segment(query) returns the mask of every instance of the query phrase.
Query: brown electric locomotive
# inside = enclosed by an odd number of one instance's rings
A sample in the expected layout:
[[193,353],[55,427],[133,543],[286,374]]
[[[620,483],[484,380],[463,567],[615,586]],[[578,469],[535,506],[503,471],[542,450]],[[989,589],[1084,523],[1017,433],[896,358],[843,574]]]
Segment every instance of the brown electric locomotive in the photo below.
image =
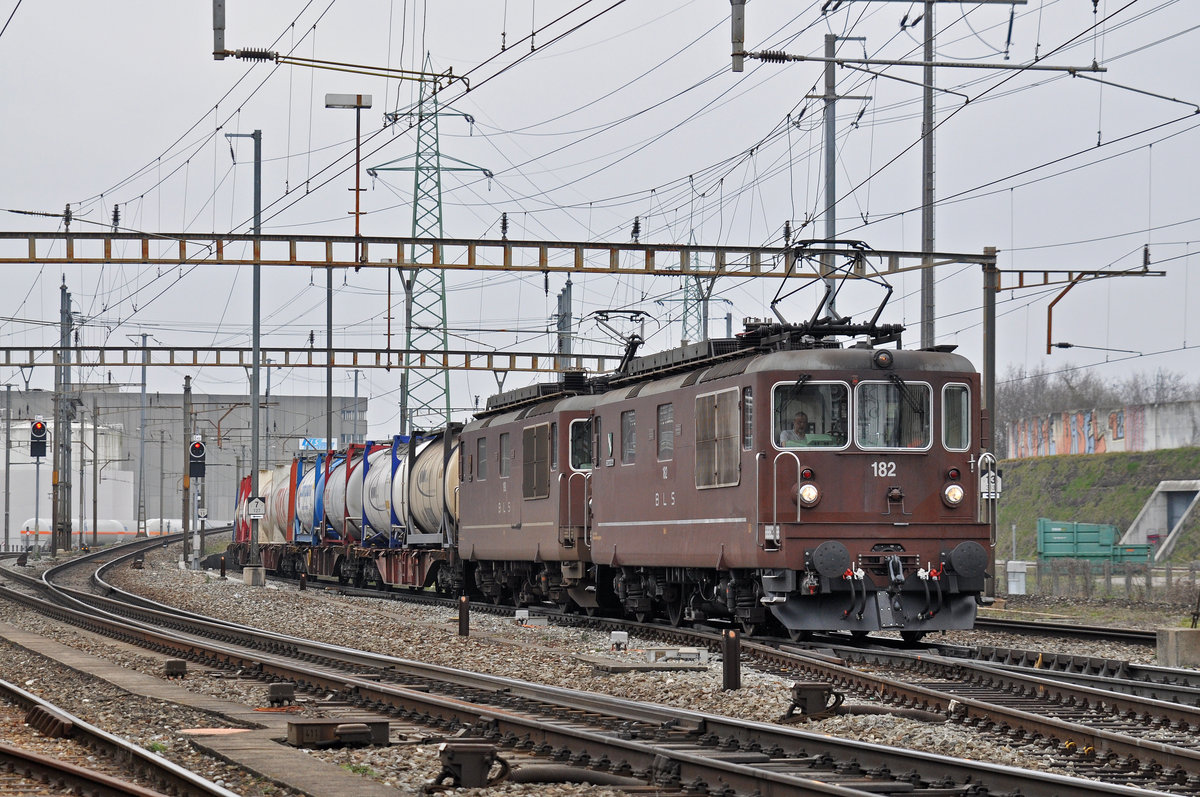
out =
[[968,360],[945,347],[916,351],[882,347],[899,339],[899,327],[749,322],[743,334],[627,361],[615,375],[588,379],[569,373],[560,383],[533,386],[494,397],[461,434],[458,555],[476,589],[496,600],[551,601],[565,607],[619,610],[637,618],[662,617],[673,623],[723,617],[751,630],[778,623],[795,637],[807,631],[892,629],[913,640],[929,631],[972,627],[991,560],[990,529],[980,491],[980,471],[993,466],[980,404],[980,378]]

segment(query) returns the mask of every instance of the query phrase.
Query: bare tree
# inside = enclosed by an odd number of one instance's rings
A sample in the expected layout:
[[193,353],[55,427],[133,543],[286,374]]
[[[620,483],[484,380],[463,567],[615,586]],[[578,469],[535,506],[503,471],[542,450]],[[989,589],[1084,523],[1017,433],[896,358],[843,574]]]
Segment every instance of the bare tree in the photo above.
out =
[[1150,375],[1135,373],[1113,384],[1106,383],[1096,369],[1079,368],[1069,365],[1050,373],[1043,364],[1029,371],[1023,366],[1010,366],[996,384],[996,410],[992,416],[994,447],[997,454],[1004,457],[1009,455],[1006,436],[1009,424],[1019,419],[1079,410],[1194,400],[1200,395],[1200,384],[1188,382],[1183,374],[1171,372],[1161,368]]

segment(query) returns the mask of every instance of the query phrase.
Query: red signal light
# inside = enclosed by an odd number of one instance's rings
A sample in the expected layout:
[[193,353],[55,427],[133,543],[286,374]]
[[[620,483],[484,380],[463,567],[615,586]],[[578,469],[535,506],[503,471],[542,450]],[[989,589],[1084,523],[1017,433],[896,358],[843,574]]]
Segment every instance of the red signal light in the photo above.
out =
[[814,471],[810,468],[803,468],[800,473],[801,478],[805,480],[812,480],[815,476]]

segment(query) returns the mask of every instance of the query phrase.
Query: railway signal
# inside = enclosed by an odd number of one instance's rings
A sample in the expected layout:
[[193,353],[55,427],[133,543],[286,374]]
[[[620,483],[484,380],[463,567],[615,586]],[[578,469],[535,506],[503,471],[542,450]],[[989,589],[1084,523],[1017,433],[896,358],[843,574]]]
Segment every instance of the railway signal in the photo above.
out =
[[40,458],[46,456],[47,446],[47,427],[44,421],[39,417],[32,422],[30,436],[30,455],[35,458]]
[[188,475],[192,478],[203,478],[205,475],[205,466],[206,446],[202,441],[197,439],[192,442],[189,446],[188,453]]

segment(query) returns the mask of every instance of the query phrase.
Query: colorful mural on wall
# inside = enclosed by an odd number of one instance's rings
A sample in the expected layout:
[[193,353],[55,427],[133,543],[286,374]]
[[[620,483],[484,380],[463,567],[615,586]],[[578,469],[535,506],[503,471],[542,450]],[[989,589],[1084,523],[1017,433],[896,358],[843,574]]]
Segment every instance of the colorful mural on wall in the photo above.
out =
[[[1200,434],[1200,402],[1182,402],[1168,405],[1138,405],[1109,409],[1094,409],[1078,410],[1022,419],[1008,424],[1008,458],[1023,458],[1069,454],[1083,454],[1147,450],[1195,445]],[[1147,433],[1152,425],[1155,434]]]

